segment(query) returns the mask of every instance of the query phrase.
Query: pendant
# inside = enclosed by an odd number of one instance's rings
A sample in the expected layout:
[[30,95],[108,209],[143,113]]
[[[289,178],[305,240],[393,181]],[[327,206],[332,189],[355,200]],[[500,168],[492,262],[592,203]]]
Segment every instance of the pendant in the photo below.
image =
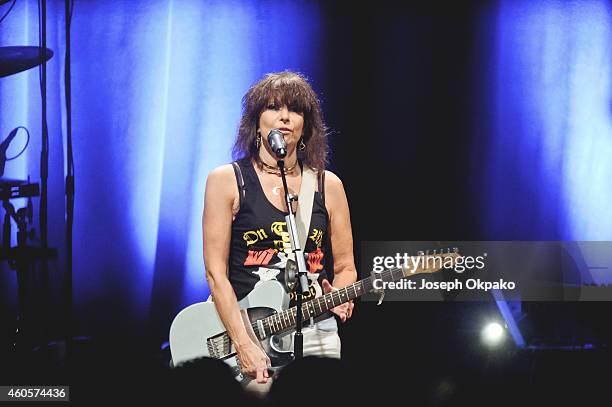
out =
[[280,191],[281,187],[279,186],[277,186],[273,188],[272,191],[274,195],[278,196],[280,195]]

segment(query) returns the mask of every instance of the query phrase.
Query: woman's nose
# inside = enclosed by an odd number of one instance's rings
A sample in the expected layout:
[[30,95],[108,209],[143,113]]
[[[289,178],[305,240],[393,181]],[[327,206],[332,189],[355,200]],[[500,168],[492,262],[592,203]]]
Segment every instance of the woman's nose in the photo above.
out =
[[285,106],[283,106],[280,110],[280,114],[281,120],[285,121],[289,119],[289,111],[287,107]]

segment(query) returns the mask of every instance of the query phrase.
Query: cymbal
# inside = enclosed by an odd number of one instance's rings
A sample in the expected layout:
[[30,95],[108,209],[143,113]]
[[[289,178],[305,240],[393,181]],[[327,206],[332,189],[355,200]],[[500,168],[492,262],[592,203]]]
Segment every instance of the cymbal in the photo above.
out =
[[8,76],[19,72],[24,71],[39,65],[43,62],[49,60],[53,55],[53,51],[47,48],[45,49],[44,54],[41,59],[40,50],[42,48],[35,46],[11,46],[7,47],[0,47],[0,77]]

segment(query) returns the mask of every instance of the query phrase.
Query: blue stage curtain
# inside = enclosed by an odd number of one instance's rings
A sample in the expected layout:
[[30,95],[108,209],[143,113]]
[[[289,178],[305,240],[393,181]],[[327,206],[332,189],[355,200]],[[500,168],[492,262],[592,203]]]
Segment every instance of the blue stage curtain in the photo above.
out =
[[[74,233],[74,283],[75,305],[79,333],[94,334],[125,326],[134,332],[153,325],[160,337],[167,333],[172,317],[185,305],[207,299],[208,293],[202,257],[201,217],[206,174],[213,168],[231,160],[231,149],[240,115],[241,99],[248,87],[265,73],[288,69],[302,72],[316,83],[323,67],[319,60],[324,44],[318,4],[304,1],[189,1],[185,0],[119,1],[76,1],[72,25],[72,64],[73,130],[76,177],[76,199]],[[56,54],[48,64],[48,116],[51,145],[49,209],[50,246],[64,248],[65,117],[63,72],[64,62],[64,1],[48,1],[48,45]],[[5,135],[18,124],[29,127],[33,138],[25,156],[7,164],[6,176],[21,178],[29,176],[37,183],[40,148],[40,100],[37,69],[0,79],[0,134]],[[0,45],[38,45],[37,2],[22,0],[0,26]],[[2,271],[3,297],[14,304],[16,288],[14,274]],[[55,278],[63,275],[61,261]]]
[[479,172],[484,178],[482,194],[487,237],[491,239],[596,240],[612,240],[612,234],[612,87],[612,8],[607,1],[512,1],[500,1],[495,11],[487,15],[490,30],[480,34],[493,39],[489,42],[491,48],[482,50],[483,55],[491,54],[489,74],[480,86],[487,90],[490,137],[485,142],[488,146],[485,157],[487,170]]

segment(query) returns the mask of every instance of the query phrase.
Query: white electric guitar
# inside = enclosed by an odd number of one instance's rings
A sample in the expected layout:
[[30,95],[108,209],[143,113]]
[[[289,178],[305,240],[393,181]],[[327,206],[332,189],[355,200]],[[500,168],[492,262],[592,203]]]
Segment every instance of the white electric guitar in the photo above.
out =
[[[201,357],[209,357],[223,360],[231,366],[238,381],[251,380],[242,374],[236,351],[218,314],[214,302],[199,302],[184,309],[176,316],[171,325],[169,341],[173,365],[176,366],[184,362]],[[282,367],[294,359],[293,352],[282,350],[280,344],[280,337],[295,331],[297,307],[288,308],[289,300],[284,288],[277,280],[261,282],[244,298],[239,303],[244,322],[251,325],[246,329],[254,334],[271,360],[272,370]],[[459,255],[457,249],[443,253],[424,254],[413,258],[415,267],[389,269],[309,301],[302,304],[302,316],[304,322],[322,315],[333,308],[369,292],[381,292],[375,289],[373,282],[374,278],[387,282],[395,281],[418,274],[437,272],[450,258],[453,263]],[[426,261],[429,257],[438,261]]]

